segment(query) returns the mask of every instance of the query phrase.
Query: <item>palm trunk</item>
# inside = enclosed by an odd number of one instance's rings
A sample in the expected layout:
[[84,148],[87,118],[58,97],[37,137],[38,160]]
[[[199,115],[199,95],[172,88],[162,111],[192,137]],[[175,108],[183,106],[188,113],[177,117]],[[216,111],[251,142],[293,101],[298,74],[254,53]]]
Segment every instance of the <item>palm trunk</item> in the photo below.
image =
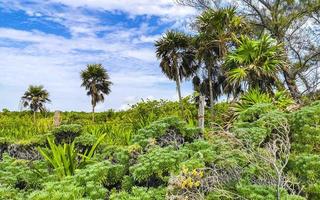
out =
[[208,69],[208,74],[209,86],[210,102],[211,118],[213,118],[213,113],[214,115],[213,110],[214,101],[213,98],[213,92],[212,77],[211,67],[209,64]]
[[181,92],[180,79],[180,71],[178,65],[176,65],[176,87],[178,94],[179,101],[180,105],[181,112],[181,116],[184,117],[183,105]]
[[95,106],[93,104],[92,109],[92,120],[94,123],[95,119]]
[[33,111],[33,121],[35,124],[36,120],[36,113],[37,112]]
[[202,133],[204,133],[204,122],[205,118],[204,120],[205,110],[205,96],[202,94],[200,94],[199,99],[198,117],[198,123],[200,130],[201,128]]

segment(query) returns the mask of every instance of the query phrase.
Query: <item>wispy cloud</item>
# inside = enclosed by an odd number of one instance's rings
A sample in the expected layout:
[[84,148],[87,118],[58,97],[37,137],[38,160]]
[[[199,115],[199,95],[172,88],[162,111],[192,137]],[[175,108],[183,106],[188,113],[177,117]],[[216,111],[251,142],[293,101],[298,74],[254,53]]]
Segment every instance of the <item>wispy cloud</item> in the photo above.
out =
[[[26,26],[21,29],[0,25],[0,70],[2,74],[0,81],[0,95],[5,98],[0,98],[0,107],[6,107],[17,110],[20,97],[29,84],[43,84],[50,92],[52,100],[51,109],[72,110],[90,110],[89,97],[85,97],[85,92],[80,86],[79,72],[84,69],[87,63],[102,63],[110,73],[111,79],[114,83],[111,95],[107,97],[106,104],[100,105],[98,110],[102,111],[108,108],[125,108],[125,106],[142,98],[162,98],[171,99],[175,94],[174,83],[162,76],[154,53],[153,42],[162,35],[162,31],[172,26],[179,20],[192,14],[193,10],[181,8],[166,0],[154,1],[131,0],[109,1],[60,0],[38,1],[33,0],[26,4],[21,1],[14,1],[0,0],[0,7],[6,9],[2,12],[11,13],[22,11],[29,16],[24,20],[30,24],[30,20],[39,21],[48,20],[62,25],[69,35],[62,35],[57,31],[48,31],[44,28],[31,29]],[[108,19],[108,16],[117,16],[118,18],[112,19],[110,24],[104,24],[104,20]],[[143,16],[139,21],[132,25],[130,19]],[[144,15],[156,16],[157,20],[152,21],[150,17],[144,17]],[[190,85],[185,89],[185,94],[190,93]],[[105,16],[100,14],[105,12],[113,12]],[[118,17],[117,12],[127,13]],[[157,26],[164,26],[159,31]],[[125,23],[129,20],[129,25]]]

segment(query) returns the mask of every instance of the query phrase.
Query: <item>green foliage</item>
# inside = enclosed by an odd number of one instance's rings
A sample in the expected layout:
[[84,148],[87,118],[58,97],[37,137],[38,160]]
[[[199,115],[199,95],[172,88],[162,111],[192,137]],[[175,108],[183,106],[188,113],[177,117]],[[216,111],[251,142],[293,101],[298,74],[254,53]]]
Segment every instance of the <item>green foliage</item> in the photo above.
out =
[[62,125],[54,129],[53,130],[52,132],[55,138],[55,141],[58,143],[69,143],[73,142],[74,139],[81,134],[82,128],[82,126],[78,124],[69,124],[67,125]]
[[308,199],[319,199],[320,197],[320,167],[319,169],[320,161],[320,156],[311,154],[302,153],[302,154],[297,155],[292,157],[289,163],[288,168],[290,172],[294,174],[305,188],[304,187],[304,191],[308,194]]
[[[37,86],[33,85],[30,85],[27,90],[21,98],[21,102],[23,106],[23,107],[27,107],[34,112],[41,111],[41,112],[46,111],[45,104],[46,103],[51,101],[49,98],[49,93],[47,90],[46,91],[42,85]],[[35,114],[34,116],[34,121],[35,119]]]
[[[274,187],[259,185],[251,185],[243,184],[239,184],[238,183],[237,188],[238,195],[246,199],[253,200],[274,200],[276,191]],[[285,190],[282,190],[281,193],[281,199],[292,200],[306,200],[306,199],[300,196],[293,195],[289,195]]]
[[81,162],[81,163],[85,163],[89,161],[90,161],[90,160],[93,156],[98,146],[104,139],[106,135],[106,134],[102,135],[101,135],[93,145],[90,149],[91,150],[87,149],[85,150],[84,154],[78,154],[82,157]]
[[292,127],[291,125],[293,140],[293,149],[298,152],[315,153],[320,153],[320,127],[319,129],[320,121],[320,102],[318,101],[309,106],[305,107],[291,115],[291,121]]
[[74,175],[75,170],[77,166],[77,153],[75,149],[74,143],[73,141],[70,145],[69,143],[65,143],[62,145],[56,145],[52,140],[48,138],[48,140],[49,148],[37,148],[40,153],[50,165],[54,168],[57,175],[61,178],[65,176],[69,176]]
[[45,169],[45,168],[44,164],[39,162],[34,162],[31,166],[28,161],[22,160],[17,160],[10,157],[6,154],[4,154],[3,159],[0,163],[0,174],[1,178],[0,181],[0,185],[11,187],[13,188],[26,190],[35,189],[39,188],[41,184],[41,179],[42,177],[47,175],[48,174]]
[[[219,125],[217,126],[223,127],[229,122],[231,114],[230,113],[230,109],[231,107],[229,103],[225,102],[219,102],[221,103],[216,103],[213,108],[213,112],[214,114],[213,118],[211,122],[214,122],[214,125]],[[205,117],[205,119],[209,119],[209,117]]]
[[267,93],[264,93],[257,89],[251,89],[246,93],[241,96],[239,102],[235,104],[234,109],[236,113],[238,113],[242,112],[256,104],[265,103],[272,103],[272,99],[270,97]]
[[283,63],[281,56],[282,45],[268,35],[263,35],[257,40],[251,38],[247,36],[241,36],[237,41],[237,47],[234,52],[229,53],[226,59],[225,65],[226,65],[228,85],[229,84],[234,87],[238,87],[242,85],[247,85],[248,89],[259,88],[262,90],[272,92],[274,84],[278,82],[277,72],[278,73]]
[[[64,119],[70,122],[75,119],[81,126],[71,124],[52,129],[49,118],[44,116],[37,121],[45,127],[50,124],[45,130],[52,133],[48,142],[48,148],[43,148],[44,142],[31,144],[40,146],[43,156],[51,159],[35,161],[18,160],[11,158],[5,153],[0,164],[0,196],[9,199],[154,199],[166,199],[171,194],[183,195],[187,191],[192,196],[202,195],[206,199],[275,199],[275,172],[270,164],[256,155],[266,153],[265,146],[279,130],[283,124],[289,123],[292,148],[289,162],[284,172],[296,186],[297,190],[302,189],[301,196],[289,195],[285,188],[280,188],[282,199],[319,199],[320,195],[318,143],[317,135],[319,123],[319,102],[290,113],[276,103],[274,95],[271,103],[253,103],[238,114],[236,118],[232,119],[228,103],[217,104],[215,109],[216,115],[214,119],[217,124],[230,124],[222,129],[217,128],[212,131],[206,131],[205,137],[200,136],[200,131],[190,123],[182,121],[177,117],[168,117],[157,119],[167,115],[177,104],[165,104],[161,105],[156,101],[141,102],[137,106],[127,111],[115,112],[111,114],[97,114],[97,122],[93,123],[85,113],[72,114],[67,112]],[[18,117],[30,120],[23,127],[31,127],[30,113],[11,113],[0,114],[0,120],[10,123],[1,126],[8,127],[9,131],[14,130],[14,124],[9,124],[14,121],[19,123]],[[53,141],[54,136],[59,132],[68,135],[75,132],[80,133],[73,139],[65,140],[60,145]],[[220,180],[219,184],[210,185],[210,180]],[[131,124],[142,119],[143,123],[137,126]],[[204,176],[199,178],[197,173],[203,170]],[[144,117],[136,119],[128,120],[133,116],[140,116]],[[148,106],[160,105],[151,111]],[[136,132],[135,128],[147,125]],[[44,137],[46,133],[39,133],[39,136]],[[194,116],[192,107],[190,116]],[[143,116],[143,112],[151,117]],[[108,122],[103,121],[109,116]],[[216,170],[213,174],[209,170]],[[6,149],[6,144],[1,146]],[[49,170],[46,163],[50,165]],[[69,120],[71,115],[73,119]],[[268,179],[264,180],[267,175]]]
[[12,112],[8,114],[0,114],[0,143],[4,142],[11,143],[25,143],[23,144],[32,143],[42,143],[46,141],[46,135],[53,125],[52,120],[44,118],[39,119],[35,122],[33,122],[31,117],[29,113],[24,112],[19,114]]
[[235,135],[245,143],[255,146],[260,146],[264,141],[265,143],[267,138],[271,136],[271,135],[277,127],[280,127],[281,123],[287,123],[287,118],[288,118],[287,114],[277,110],[272,110],[272,106],[269,104],[256,104],[248,109],[244,112],[239,115],[238,121],[234,124],[233,131]]
[[[86,149],[84,153],[85,154],[78,154],[75,148],[75,142],[69,143],[65,143],[62,145],[58,145],[48,138],[48,140],[49,148],[37,148],[40,153],[45,159],[55,170],[59,177],[61,178],[65,176],[69,176],[74,175],[76,168],[81,164],[83,164],[87,162],[92,158],[95,151],[97,147],[102,141],[104,139],[105,135],[101,135],[98,139],[93,145],[90,149]],[[82,158],[79,163],[77,157],[79,155],[79,156],[83,157]]]
[[76,170],[75,175],[66,177],[59,181],[56,181],[45,183],[43,189],[32,193],[27,198],[39,200],[51,199],[55,200],[66,199],[105,199],[107,195],[107,189],[103,187],[104,185],[113,184],[120,181],[123,176],[123,167],[119,165],[113,165],[107,161],[102,162],[89,165],[85,168],[80,170]]
[[153,178],[159,179],[165,182],[172,171],[173,172],[177,170],[180,162],[185,159],[187,155],[180,151],[174,151],[170,146],[165,148],[155,148],[143,155],[138,158],[138,163],[130,167],[130,171],[134,179],[140,182],[143,181],[147,181]]
[[236,115],[240,114],[240,113],[244,112],[251,107],[257,104],[272,104],[277,108],[283,110],[284,110],[295,102],[293,100],[286,91],[278,91],[273,95],[271,95],[267,93],[262,92],[261,90],[256,89],[252,89],[247,92],[241,96],[239,102],[235,103],[233,107],[234,110]]
[[161,120],[157,121],[153,123],[147,127],[140,130],[138,132],[133,138],[133,142],[139,144],[144,147],[150,142],[150,139],[157,139],[162,136],[166,134],[169,130],[173,130],[174,131],[178,134],[180,134],[188,141],[193,139],[199,136],[200,132],[201,131],[197,128],[192,127],[188,127],[187,124],[176,117],[168,117],[170,118],[165,118]]
[[8,199],[17,200],[21,200],[25,199],[24,195],[25,194],[21,192],[17,189],[11,187],[7,187],[3,186],[0,183],[0,195],[1,199],[5,200]]
[[252,122],[258,120],[262,115],[277,109],[271,104],[266,103],[262,103],[260,104],[256,104],[241,112],[239,114],[237,118],[238,120],[235,122],[239,121],[242,122]]
[[281,91],[276,91],[273,97],[273,101],[276,107],[281,109],[284,110],[288,108],[288,106],[293,105],[295,103],[294,101],[288,92],[288,91],[283,90]]
[[132,136],[133,132],[130,126],[121,124],[113,123],[104,123],[106,124],[93,125],[89,125],[84,128],[84,132],[87,138],[88,137],[93,136],[97,138],[104,134],[106,135],[104,140],[103,142],[108,144],[115,145],[127,145],[130,143]]
[[112,193],[110,197],[110,200],[142,200],[140,199],[147,200],[161,200],[165,199],[166,192],[165,188],[151,188],[137,187],[133,187],[132,192],[130,193],[126,192]]

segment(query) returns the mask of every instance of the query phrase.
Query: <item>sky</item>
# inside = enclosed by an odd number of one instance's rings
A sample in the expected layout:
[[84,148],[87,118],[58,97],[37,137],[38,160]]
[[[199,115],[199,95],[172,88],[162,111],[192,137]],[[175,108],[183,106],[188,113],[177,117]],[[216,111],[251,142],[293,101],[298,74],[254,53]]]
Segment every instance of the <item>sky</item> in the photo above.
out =
[[[106,68],[113,83],[111,94],[107,96],[105,102],[97,105],[96,111],[104,111],[111,108],[116,110],[125,109],[130,105],[142,99],[161,99],[176,100],[177,96],[174,82],[167,79],[161,72],[158,61],[155,55],[154,41],[160,37],[169,29],[184,30],[188,29],[188,24],[196,12],[193,8],[178,6],[173,0],[0,0],[0,109],[21,110],[20,99],[29,85],[42,85],[50,92],[51,103],[46,106],[52,111],[56,110],[77,111],[91,111],[90,97],[86,96],[86,90],[80,87],[81,83],[80,74],[81,70],[85,69],[87,64],[100,63]],[[192,93],[191,83],[184,83],[181,88],[184,96]]]

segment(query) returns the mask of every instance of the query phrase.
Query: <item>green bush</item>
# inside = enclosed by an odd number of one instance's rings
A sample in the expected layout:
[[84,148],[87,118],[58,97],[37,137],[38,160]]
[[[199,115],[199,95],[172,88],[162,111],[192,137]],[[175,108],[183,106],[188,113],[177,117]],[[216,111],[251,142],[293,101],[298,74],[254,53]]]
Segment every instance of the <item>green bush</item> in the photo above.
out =
[[40,200],[51,199],[55,200],[68,199],[105,199],[107,195],[108,191],[104,186],[108,186],[120,183],[124,175],[123,166],[119,165],[113,165],[108,161],[105,161],[89,165],[85,168],[80,170],[76,170],[75,175],[66,177],[61,180],[57,181],[51,181],[44,184],[44,189],[32,192],[28,197],[30,199]]
[[291,114],[291,123],[290,121],[291,126],[293,146],[293,150],[298,152],[315,153],[320,153],[320,101],[317,101],[309,106],[305,107],[298,111]]
[[151,188],[137,187],[133,187],[131,192],[130,193],[126,192],[112,193],[110,197],[110,200],[164,200],[165,198],[166,192],[165,188]]
[[0,185],[23,190],[31,190],[40,188],[42,183],[42,177],[49,175],[46,170],[45,163],[40,161],[36,161],[31,164],[29,161],[21,160],[17,160],[8,156],[7,154],[3,154],[3,161],[0,162]]
[[167,181],[169,176],[170,176],[170,172],[173,172],[177,170],[180,162],[186,159],[186,154],[180,151],[175,151],[172,147],[160,148],[159,147],[151,150],[143,155],[139,156],[137,164],[130,167],[130,171],[134,179],[139,182],[147,181],[152,181],[152,177],[158,180]]
[[133,143],[137,143],[144,147],[146,147],[150,142],[150,140],[156,140],[172,131],[177,134],[179,134],[183,137],[185,141],[191,141],[196,138],[199,137],[200,131],[198,128],[190,127],[189,128],[187,124],[176,117],[170,117],[154,122],[147,127],[140,130],[134,135],[133,139]]
[[62,125],[56,128],[52,131],[55,138],[55,142],[59,144],[64,143],[72,143],[76,137],[78,137],[81,133],[82,129],[81,125],[77,124],[70,124],[68,125]]
[[[276,192],[275,188],[270,186],[264,185],[254,185],[242,184],[238,184],[237,187],[237,191],[239,196],[246,199],[253,200],[275,200],[276,198]],[[292,200],[306,200],[306,199],[300,196],[293,195],[289,195],[283,188],[281,191],[281,199]]]

